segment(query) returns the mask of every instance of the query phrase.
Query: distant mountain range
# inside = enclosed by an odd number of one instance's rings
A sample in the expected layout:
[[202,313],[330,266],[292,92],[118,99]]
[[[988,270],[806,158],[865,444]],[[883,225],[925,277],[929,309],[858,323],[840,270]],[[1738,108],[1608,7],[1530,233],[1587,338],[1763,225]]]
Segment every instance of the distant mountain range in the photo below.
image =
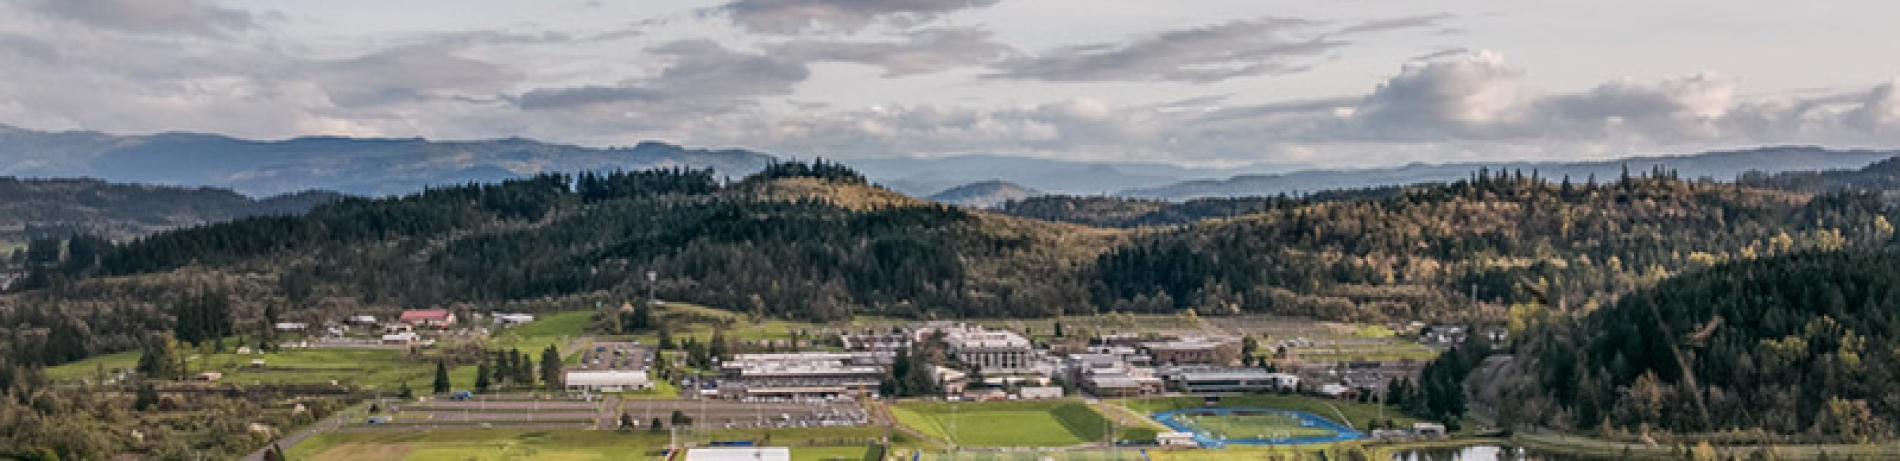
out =
[[1009,202],[1044,195],[1042,192],[1009,182],[992,180],[968,184],[931,195],[926,199],[934,202],[980,208],[995,208]]
[[33,238],[64,237],[75,234],[89,234],[116,240],[124,240],[166,230],[259,215],[299,215],[317,205],[338,199],[341,195],[328,192],[305,192],[262,199],[253,199],[226,189],[177,187],[110,183],[93,179],[23,179],[0,176],[0,244],[20,244]]
[[1005,181],[1053,194],[1088,195],[1108,195],[1132,188],[1158,187],[1191,180],[1226,178],[1242,174],[1259,174],[1286,171],[1284,166],[1262,165],[1228,169],[1212,168],[1194,168],[1158,163],[1112,163],[985,155],[968,155],[938,158],[902,158],[852,159],[844,161],[881,185],[896,191],[924,198],[956,187],[984,181]]
[[[0,175],[28,177],[92,177],[114,182],[227,188],[256,198],[308,190],[332,190],[347,194],[375,196],[409,193],[431,186],[495,181],[549,171],[630,170],[677,166],[714,169],[719,177],[739,177],[761,170],[774,156],[741,149],[703,150],[647,141],[631,147],[592,148],[513,138],[478,141],[318,137],[261,142],[207,134],[114,135],[94,132],[43,132],[0,126]],[[1731,181],[1747,171],[1774,173],[1804,170],[1855,169],[1898,155],[1900,151],[1832,150],[1813,147],[1767,147],[1758,149],[1582,162],[1507,162],[1424,164],[1369,169],[1288,171],[1292,165],[1262,164],[1236,168],[1195,168],[1157,163],[1113,163],[983,155],[930,158],[851,159],[843,161],[881,186],[916,197],[944,196],[947,203],[965,203],[982,184],[998,181],[1049,194],[1118,196],[1176,201],[1207,197],[1244,197],[1449,181],[1467,177],[1479,169],[1533,171],[1552,179],[1567,175],[1580,183],[1592,175],[1607,182],[1627,167],[1639,173],[1657,165],[1679,171],[1680,177]]]
[[1875,162],[1900,155],[1900,151],[1832,150],[1815,147],[1790,146],[1731,151],[1719,151],[1680,156],[1659,156],[1583,162],[1519,162],[1416,164],[1400,167],[1345,170],[1315,170],[1266,175],[1245,175],[1219,180],[1197,180],[1156,187],[1138,187],[1120,191],[1121,196],[1169,200],[1184,200],[1194,198],[1256,196],[1448,181],[1470,177],[1476,170],[1535,172],[1545,178],[1557,179],[1566,176],[1581,184],[1593,176],[1600,182],[1616,179],[1626,167],[1637,175],[1657,166],[1675,170],[1683,178],[1710,178],[1721,181],[1734,181],[1743,173],[1754,171],[1770,173],[1805,170],[1856,170]]
[[698,150],[651,141],[628,148],[591,148],[514,138],[478,141],[430,141],[418,139],[364,139],[329,137],[308,137],[277,141],[255,141],[208,134],[168,133],[149,135],[114,135],[95,132],[43,132],[0,126],[0,175],[31,177],[92,177],[114,182],[220,187],[257,197],[317,189],[372,196],[408,193],[437,185],[495,181],[547,171],[634,169],[677,166],[714,169],[719,175],[737,177],[756,172],[773,159],[768,155],[742,150]]

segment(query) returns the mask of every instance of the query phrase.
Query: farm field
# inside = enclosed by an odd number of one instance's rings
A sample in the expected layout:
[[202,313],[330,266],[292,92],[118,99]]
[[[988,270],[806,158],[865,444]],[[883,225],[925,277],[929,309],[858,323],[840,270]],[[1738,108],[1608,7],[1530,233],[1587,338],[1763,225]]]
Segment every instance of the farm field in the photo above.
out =
[[[429,386],[434,369],[434,361],[407,359],[405,350],[389,348],[309,348],[284,350],[268,353],[243,355],[232,353],[201,355],[189,360],[188,367],[193,372],[219,372],[224,374],[221,382],[241,384],[338,383],[394,392],[405,382],[420,392]],[[571,339],[584,333],[592,311],[570,311],[543,316],[536,321],[515,328],[497,331],[490,340],[490,347],[502,350],[517,349],[535,358],[548,344],[564,348]],[[47,368],[47,375],[54,380],[76,380],[119,369],[129,370],[136,366],[140,351],[128,351],[94,357],[78,362]],[[470,365],[451,369],[451,380],[457,389],[472,388],[476,366]],[[252,367],[252,360],[264,360],[263,367]]]
[[1091,408],[1077,401],[1041,402],[945,403],[918,403],[894,405],[891,410],[899,422],[929,436],[961,446],[976,447],[1046,447],[1069,446],[1095,442],[1103,438],[1108,421]]

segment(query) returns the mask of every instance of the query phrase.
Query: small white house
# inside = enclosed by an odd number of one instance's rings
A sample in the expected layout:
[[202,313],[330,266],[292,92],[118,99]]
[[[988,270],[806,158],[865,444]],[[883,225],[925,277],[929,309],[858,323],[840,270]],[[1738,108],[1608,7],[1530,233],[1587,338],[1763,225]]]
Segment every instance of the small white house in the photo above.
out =
[[619,392],[651,389],[653,385],[644,371],[570,371],[565,374],[565,386],[568,391],[576,392],[585,391],[608,392]]
[[1441,438],[1447,435],[1447,429],[1443,424],[1433,423],[1418,422],[1413,424],[1412,429],[1412,433],[1419,437],[1434,438]]
[[492,316],[496,323],[507,325],[518,325],[528,323],[535,320],[535,316],[530,314],[513,313],[511,314],[493,314]]
[[278,331],[292,332],[293,331],[303,331],[309,327],[306,323],[294,322],[281,322],[274,324],[274,328]]
[[375,325],[379,323],[376,317],[371,315],[358,315],[349,317],[348,323],[363,325]]
[[1318,390],[1319,394],[1331,398],[1342,398],[1352,391],[1350,387],[1334,383],[1329,383],[1321,386]]
[[1198,446],[1193,434],[1189,432],[1180,432],[1163,432],[1156,435],[1156,443],[1165,447],[1193,447]]

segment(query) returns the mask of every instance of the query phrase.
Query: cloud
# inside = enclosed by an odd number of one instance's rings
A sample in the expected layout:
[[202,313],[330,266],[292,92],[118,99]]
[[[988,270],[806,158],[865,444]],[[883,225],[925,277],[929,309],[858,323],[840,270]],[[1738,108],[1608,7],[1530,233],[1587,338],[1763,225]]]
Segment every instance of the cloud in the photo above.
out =
[[220,7],[201,0],[31,0],[25,3],[32,10],[45,16],[115,31],[146,34],[177,34],[207,37],[224,37],[231,33],[246,31],[259,27],[256,19],[251,12]]
[[1064,47],[1037,55],[1014,58],[1000,63],[996,78],[1066,82],[1085,81],[1180,81],[1207,83],[1236,77],[1301,71],[1308,65],[1300,60],[1314,57],[1343,46],[1346,42],[1310,35],[1315,22],[1291,18],[1261,18],[1166,32],[1121,43],[1096,43]]
[[886,77],[899,77],[937,72],[958,67],[987,64],[1010,54],[1014,49],[992,41],[992,34],[983,30],[970,28],[916,30],[902,33],[903,41],[839,41],[797,40],[769,47],[771,55],[783,59],[806,62],[845,62],[871,65],[884,68]]
[[1410,63],[1358,101],[1318,100],[1310,104],[1282,103],[1223,109],[1196,123],[1253,124],[1254,128],[1288,139],[1312,143],[1360,143],[1525,142],[1600,145],[1659,146],[1718,143],[1775,143],[1900,142],[1900,79],[1865,91],[1804,98],[1740,100],[1735,79],[1711,72],[1645,82],[1626,78],[1606,82],[1576,93],[1538,93],[1522,87],[1523,72],[1509,65],[1502,54],[1490,51],[1452,53]]
[[964,9],[981,8],[995,4],[997,0],[737,0],[716,9],[728,15],[734,23],[752,32],[789,35],[814,30],[858,31],[877,21],[892,21],[901,25],[926,21],[935,17]]
[[1459,55],[1439,60],[1408,63],[1399,74],[1383,83],[1361,102],[1353,113],[1357,120],[1369,129],[1392,136],[1417,136],[1423,133],[1466,134],[1505,122],[1519,102],[1517,84],[1521,73],[1507,66],[1501,54],[1485,51]]
[[1338,30],[1333,34],[1342,35],[1381,32],[1407,29],[1435,27],[1444,21],[1457,16],[1447,13],[1439,13],[1437,14],[1419,15],[1366,21]]
[[710,113],[750,105],[753,97],[789,95],[794,85],[807,79],[810,74],[804,63],[765,55],[735,51],[709,40],[691,39],[665,43],[648,50],[658,56],[670,58],[673,63],[654,76],[627,80],[614,85],[591,85],[575,87],[534,89],[513,98],[518,107],[528,110],[578,109],[634,103],[649,105],[672,104],[677,109],[691,107]]
[[1869,132],[1893,132],[1900,131],[1900,88],[1900,77],[1877,86],[1867,93],[1860,106],[1848,113],[1845,117],[1848,125]]
[[387,49],[347,59],[315,62],[316,80],[321,83],[336,104],[343,107],[366,107],[442,98],[479,98],[498,93],[523,78],[522,72],[509,67],[460,55],[461,46],[446,41]]

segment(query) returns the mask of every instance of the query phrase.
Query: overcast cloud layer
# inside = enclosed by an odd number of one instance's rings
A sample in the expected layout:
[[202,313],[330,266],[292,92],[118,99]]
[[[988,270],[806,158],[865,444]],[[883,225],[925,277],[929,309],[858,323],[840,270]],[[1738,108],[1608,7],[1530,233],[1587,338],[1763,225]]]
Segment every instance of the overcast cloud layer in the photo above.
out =
[[1555,6],[1431,0],[1366,6],[1356,2],[1101,2],[1058,0],[789,0],[582,2],[372,1],[0,0],[0,123],[30,128],[118,132],[201,131],[260,138],[329,135],[453,138],[527,137],[591,145],[624,145],[645,139],[845,158],[987,154],[1208,165],[1273,164],[1343,166],[1505,159],[1597,158],[1767,144],[1884,147],[1900,146],[1900,61],[1893,61],[1900,33],[1859,24],[1900,12],[1887,2],[1843,1],[1791,10],[1737,6],[1730,11],[1617,1]]

